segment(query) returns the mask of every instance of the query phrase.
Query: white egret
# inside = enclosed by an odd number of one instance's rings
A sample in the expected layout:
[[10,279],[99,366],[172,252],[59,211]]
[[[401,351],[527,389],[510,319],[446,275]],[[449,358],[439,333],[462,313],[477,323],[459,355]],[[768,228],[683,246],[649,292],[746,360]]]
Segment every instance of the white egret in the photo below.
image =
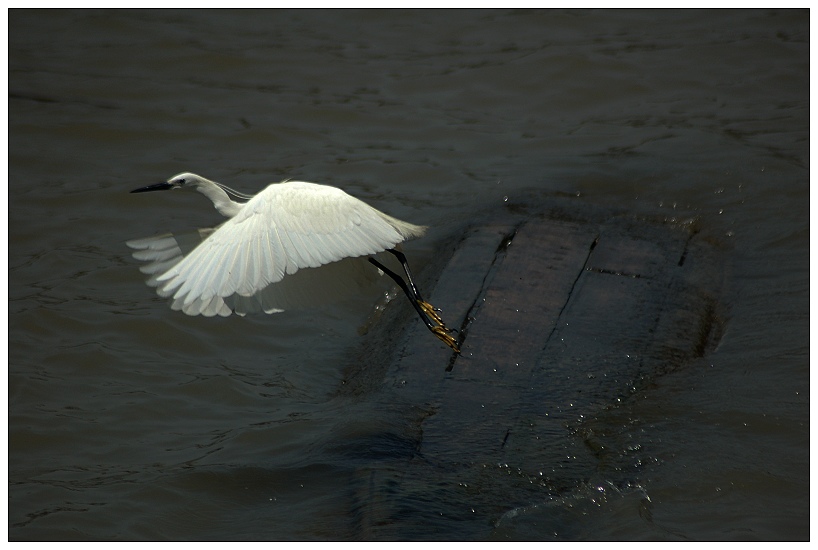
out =
[[[270,185],[255,196],[247,195],[193,173],[180,173],[167,181],[133,190],[132,193],[174,189],[194,189],[209,198],[220,213],[230,219],[216,228],[199,230],[195,243],[186,243],[182,237],[164,235],[128,241],[136,259],[148,262],[140,271],[151,276],[147,282],[160,296],[172,298],[172,308],[190,315],[227,316],[234,312],[241,315],[250,311],[280,312],[288,301],[281,296],[297,290],[299,280],[303,280],[321,266],[323,270],[340,269],[345,259],[363,256],[400,286],[429,330],[459,354],[457,343],[435,309],[422,298],[415,285],[405,256],[395,248],[401,242],[423,235],[426,228],[399,220],[381,212],[335,187],[299,181],[290,181]],[[385,251],[392,253],[402,265],[407,281],[370,256]]]

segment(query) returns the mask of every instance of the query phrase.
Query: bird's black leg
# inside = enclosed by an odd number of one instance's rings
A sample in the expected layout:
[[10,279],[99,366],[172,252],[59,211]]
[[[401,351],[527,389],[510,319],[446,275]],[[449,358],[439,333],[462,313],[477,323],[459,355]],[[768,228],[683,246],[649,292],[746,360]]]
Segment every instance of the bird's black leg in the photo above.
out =
[[429,317],[440,326],[445,327],[437,309],[423,299],[418,290],[415,284],[405,255],[397,249],[388,249],[387,251],[393,254],[399,261],[407,277],[408,283],[411,290],[414,295],[414,299],[418,302],[420,306]]
[[[409,280],[409,284],[401,277],[386,267],[373,257],[369,257],[368,261],[374,265],[393,280],[403,291],[428,329],[440,339],[458,353],[460,352],[455,339],[448,333],[449,329],[445,327],[440,318],[434,310],[431,305],[422,300],[408,272],[408,265],[405,258],[402,253],[390,250],[396,255],[403,265]],[[433,315],[428,314],[430,309],[433,313]]]
[[373,257],[368,258],[369,262],[377,267],[399,285],[411,302],[421,318],[431,331],[435,326],[425,314],[418,302],[420,298],[413,284],[411,287],[398,275],[386,267]]
[[411,289],[415,299],[420,301],[424,301],[419,292],[415,284],[409,268],[407,259],[403,253],[395,249],[388,249],[387,251],[394,255],[400,263],[407,277],[408,283]]

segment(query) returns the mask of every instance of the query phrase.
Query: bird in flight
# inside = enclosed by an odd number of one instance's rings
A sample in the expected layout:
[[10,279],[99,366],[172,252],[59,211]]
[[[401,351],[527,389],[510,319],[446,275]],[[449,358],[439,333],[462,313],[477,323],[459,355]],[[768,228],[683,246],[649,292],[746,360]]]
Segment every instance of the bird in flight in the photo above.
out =
[[[295,303],[288,296],[307,292],[305,283],[321,269],[342,278],[342,267],[347,259],[367,256],[368,262],[390,277],[403,291],[428,329],[455,352],[460,352],[451,330],[444,323],[437,309],[423,299],[415,284],[405,256],[397,247],[404,241],[423,235],[427,228],[402,221],[383,213],[336,187],[298,181],[271,184],[255,196],[242,193],[193,173],[180,173],[167,181],[130,191],[136,193],[175,189],[194,189],[210,199],[219,213],[230,219],[216,228],[199,230],[193,242],[168,234],[127,241],[136,259],[148,263],[139,269],[150,276],[147,282],[160,296],[172,298],[171,308],[189,315],[222,316],[259,311],[274,313],[283,311],[286,304]],[[374,255],[381,252],[392,253],[402,266],[406,279],[384,266]]]

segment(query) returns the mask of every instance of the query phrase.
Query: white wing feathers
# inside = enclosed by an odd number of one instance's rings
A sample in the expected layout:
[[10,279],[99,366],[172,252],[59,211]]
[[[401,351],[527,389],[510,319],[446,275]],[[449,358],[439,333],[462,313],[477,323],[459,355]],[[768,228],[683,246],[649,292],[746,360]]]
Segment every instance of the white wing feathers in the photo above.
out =
[[[150,263],[140,269],[151,276],[147,284],[156,287],[160,296],[173,298],[172,308],[190,315],[227,316],[233,311],[241,315],[253,311],[277,312],[289,307],[294,300],[286,297],[304,293],[297,289],[298,281],[317,282],[320,277],[307,273],[290,281],[290,276],[305,268],[314,268],[344,259],[374,254],[393,247],[407,239],[422,235],[425,229],[390,217],[336,188],[303,182],[289,182],[271,185],[247,202],[237,214],[215,230],[200,231],[199,236],[204,240],[189,252],[181,238],[169,235],[129,241],[128,246],[137,249],[133,257]],[[321,285],[313,284],[311,292],[329,282],[324,280]]]

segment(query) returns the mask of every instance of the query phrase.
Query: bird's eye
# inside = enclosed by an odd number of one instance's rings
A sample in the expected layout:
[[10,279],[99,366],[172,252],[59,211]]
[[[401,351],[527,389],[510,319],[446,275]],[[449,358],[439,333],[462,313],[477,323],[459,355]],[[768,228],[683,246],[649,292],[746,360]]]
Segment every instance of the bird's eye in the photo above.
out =
[[187,180],[183,179],[184,178],[176,180],[176,183],[180,185],[184,185],[186,181]]

